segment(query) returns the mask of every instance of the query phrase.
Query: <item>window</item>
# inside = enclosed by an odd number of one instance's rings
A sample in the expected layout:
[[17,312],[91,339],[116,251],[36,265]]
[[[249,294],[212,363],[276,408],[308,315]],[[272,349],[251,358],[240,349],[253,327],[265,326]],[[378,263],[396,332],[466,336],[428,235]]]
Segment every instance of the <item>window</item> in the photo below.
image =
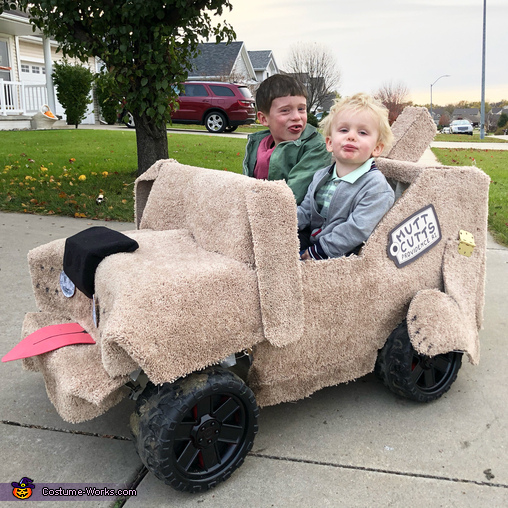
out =
[[233,96],[235,95],[233,91],[229,88],[224,86],[216,85],[210,85],[210,87],[213,93],[217,96],[225,96],[225,97],[229,96]]
[[40,67],[38,66],[32,66],[32,73],[36,74],[40,74]]
[[24,73],[29,73],[30,71],[30,66],[25,64],[21,64],[21,72]]
[[252,95],[248,87],[244,86],[239,86],[238,89],[242,94],[245,98],[252,99]]
[[206,89],[204,85],[196,84],[186,84],[185,87],[184,96],[191,97],[204,97],[208,96],[207,90]]

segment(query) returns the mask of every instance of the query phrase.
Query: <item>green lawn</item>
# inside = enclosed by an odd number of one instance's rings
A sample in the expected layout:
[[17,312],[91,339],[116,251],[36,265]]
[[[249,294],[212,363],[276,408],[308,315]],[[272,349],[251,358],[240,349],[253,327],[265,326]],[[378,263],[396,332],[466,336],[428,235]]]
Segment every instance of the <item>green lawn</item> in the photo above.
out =
[[[0,210],[42,214],[54,214],[95,219],[133,221],[133,186],[136,175],[137,160],[135,135],[134,131],[78,130],[55,131],[13,131],[2,132],[2,142],[0,146]],[[182,163],[235,172],[241,172],[246,140],[209,135],[202,136],[168,133],[168,155]],[[100,205],[95,202],[99,194],[103,194],[105,199]]]
[[432,148],[433,152],[442,164],[453,166],[468,166],[475,165],[487,173],[491,179],[491,183],[489,193],[489,215],[488,217],[489,229],[499,243],[508,246],[508,151],[481,150],[463,149],[442,149]]

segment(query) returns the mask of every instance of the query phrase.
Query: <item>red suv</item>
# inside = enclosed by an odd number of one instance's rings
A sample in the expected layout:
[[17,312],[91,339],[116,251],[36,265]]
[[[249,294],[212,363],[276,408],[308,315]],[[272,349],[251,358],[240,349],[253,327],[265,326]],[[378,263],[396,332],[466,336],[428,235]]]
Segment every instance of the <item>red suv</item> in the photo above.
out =
[[[172,123],[205,125],[208,131],[213,133],[232,132],[240,125],[254,123],[256,118],[255,107],[255,102],[247,86],[221,82],[205,82],[198,81],[183,83],[184,90],[180,94],[178,100],[179,108],[172,113]],[[134,127],[133,117],[128,113],[123,114],[124,123],[129,127]]]

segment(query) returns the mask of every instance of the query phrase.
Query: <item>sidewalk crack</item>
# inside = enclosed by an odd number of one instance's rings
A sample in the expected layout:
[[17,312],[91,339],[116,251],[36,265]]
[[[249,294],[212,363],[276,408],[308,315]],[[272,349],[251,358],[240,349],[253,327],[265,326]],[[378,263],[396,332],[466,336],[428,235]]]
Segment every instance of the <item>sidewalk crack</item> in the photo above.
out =
[[71,434],[93,437],[97,437],[107,439],[127,441],[132,441],[132,439],[128,437],[103,434],[89,432],[77,430],[72,430],[66,429],[56,428],[45,426],[40,425],[28,424],[6,420],[0,420],[0,424],[32,429],[41,430]]
[[496,483],[485,481],[481,481],[449,477],[429,474],[406,472],[385,469],[334,463],[323,461],[316,461],[308,459],[302,459],[287,457],[282,457],[253,452],[249,452],[249,456],[266,459],[322,466],[359,471],[376,473],[415,478],[429,479],[467,484],[508,489],[508,484]]

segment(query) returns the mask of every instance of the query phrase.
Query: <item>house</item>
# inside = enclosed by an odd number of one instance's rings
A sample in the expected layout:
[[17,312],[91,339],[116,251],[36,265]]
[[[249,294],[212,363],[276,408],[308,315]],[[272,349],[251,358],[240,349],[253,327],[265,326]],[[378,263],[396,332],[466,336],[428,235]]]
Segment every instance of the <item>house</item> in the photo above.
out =
[[[437,125],[444,125],[444,124],[448,125],[450,121],[450,115],[446,108],[437,106],[439,107],[433,107],[431,116],[434,121]],[[428,108],[429,112],[430,114],[430,108],[429,110]],[[443,118],[443,121],[440,120]]]
[[253,84],[257,82],[256,74],[244,43],[240,41],[229,43],[201,43],[199,46],[200,53],[194,60],[188,76],[188,80],[199,80],[203,81],[208,80],[242,82],[245,84]]
[[491,111],[487,114],[487,122],[489,126],[494,127],[494,131],[497,126],[500,118],[502,114],[508,115],[508,106],[503,106],[505,107],[492,107]]
[[452,114],[452,120],[465,119],[469,121],[474,127],[478,127],[481,121],[480,116],[480,112],[478,108],[456,108]]
[[280,72],[274,58],[273,54],[271,50],[263,50],[261,51],[248,51],[248,54],[255,72],[257,81],[260,83],[269,77]]
[[[43,36],[39,30],[33,30],[27,14],[19,11],[6,11],[0,15],[0,129],[19,129],[30,128],[33,115],[38,112],[43,105],[48,104],[53,113],[65,118],[64,110],[57,100],[51,75],[53,67],[53,63],[62,59],[62,54],[56,52],[57,43]],[[84,123],[96,123],[96,117],[93,111],[93,105],[90,105]],[[92,58],[87,65],[95,72],[95,62]]]

